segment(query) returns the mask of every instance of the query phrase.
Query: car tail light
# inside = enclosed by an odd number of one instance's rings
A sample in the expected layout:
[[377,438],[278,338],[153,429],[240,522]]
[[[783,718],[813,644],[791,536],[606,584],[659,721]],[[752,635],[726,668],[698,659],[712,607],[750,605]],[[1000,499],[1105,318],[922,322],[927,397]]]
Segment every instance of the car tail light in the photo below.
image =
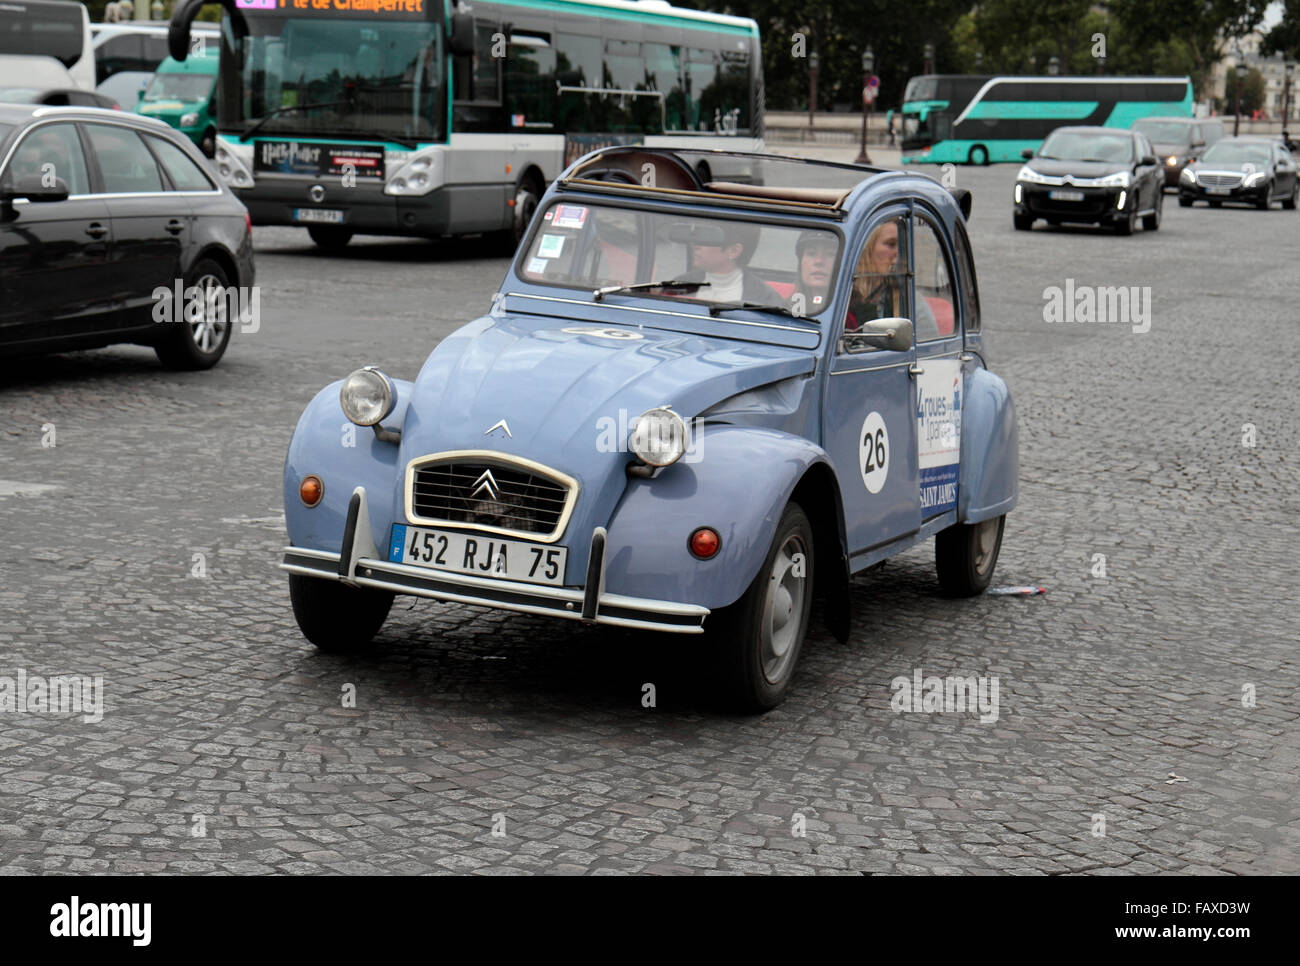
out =
[[718,533],[710,527],[699,527],[691,534],[688,544],[691,553],[699,559],[711,559],[719,552],[721,542]]
[[245,216],[246,228],[247,234],[251,235],[251,217],[250,213],[246,209]]
[[302,479],[299,490],[301,500],[306,506],[311,507],[318,505],[323,497],[324,487],[318,476],[310,475]]

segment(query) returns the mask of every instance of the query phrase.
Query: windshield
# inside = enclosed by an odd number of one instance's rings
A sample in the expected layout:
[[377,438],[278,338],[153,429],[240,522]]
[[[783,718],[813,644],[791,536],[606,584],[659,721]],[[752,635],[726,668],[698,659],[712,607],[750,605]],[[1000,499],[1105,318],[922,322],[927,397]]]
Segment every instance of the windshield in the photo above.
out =
[[1152,142],[1157,143],[1177,145],[1190,145],[1192,129],[1191,125],[1174,122],[1148,121],[1143,120],[1134,125],[1134,129],[1146,135]]
[[215,82],[215,75],[179,73],[156,73],[143,93],[143,102],[176,101],[194,101],[205,100],[210,93]]
[[222,127],[242,130],[271,113],[258,130],[258,134],[395,136],[440,141],[445,123],[444,63],[439,25],[428,21],[330,20],[250,17],[251,36],[244,38],[236,55],[238,96],[224,98]]
[[0,20],[0,55],[18,54],[53,56],[69,69],[82,58],[85,43],[84,8],[78,3],[40,3],[17,7],[9,6]]
[[589,290],[650,283],[676,282],[635,292],[639,296],[700,302],[727,308],[749,303],[802,316],[816,316],[827,307],[841,248],[838,236],[830,230],[697,217],[611,206],[557,202],[542,214],[535,235],[519,263],[521,277],[536,283]]
[[1208,150],[1202,157],[1202,161],[1206,163],[1235,165],[1252,164],[1258,167],[1263,167],[1269,163],[1269,150],[1263,145],[1220,141]]
[[1132,138],[1126,134],[1120,135],[1102,135],[1087,133],[1058,131],[1050,135],[1040,149],[1039,156],[1048,159],[1109,162],[1126,162],[1134,160]]

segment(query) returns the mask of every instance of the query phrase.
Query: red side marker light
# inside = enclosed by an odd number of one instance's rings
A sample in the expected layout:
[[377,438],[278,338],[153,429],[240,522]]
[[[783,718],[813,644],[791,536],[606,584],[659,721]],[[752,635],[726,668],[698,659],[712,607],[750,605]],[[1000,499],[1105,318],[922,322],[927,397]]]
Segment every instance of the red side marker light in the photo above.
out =
[[718,533],[710,527],[699,527],[691,534],[688,544],[691,553],[699,559],[710,559],[718,553],[721,543]]

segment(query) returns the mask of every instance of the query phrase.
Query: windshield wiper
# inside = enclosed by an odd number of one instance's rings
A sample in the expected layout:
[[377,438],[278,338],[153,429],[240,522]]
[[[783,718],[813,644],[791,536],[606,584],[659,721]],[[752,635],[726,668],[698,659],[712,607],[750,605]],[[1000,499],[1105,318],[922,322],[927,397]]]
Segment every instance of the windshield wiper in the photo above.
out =
[[355,100],[344,99],[327,102],[320,102],[288,106],[275,109],[263,115],[256,120],[240,134],[240,140],[245,141],[264,125],[267,121],[281,114],[296,111],[355,104]]
[[665,288],[698,289],[707,283],[703,281],[677,280],[665,280],[667,281],[648,282],[626,285],[620,285],[608,286],[596,289],[592,293],[593,300],[598,302],[602,300],[605,295],[652,288]]
[[716,317],[723,311],[743,309],[768,312],[782,315],[793,318],[804,319],[805,316],[797,315],[788,308],[764,303],[744,302],[738,304],[730,303],[708,302],[710,316]]

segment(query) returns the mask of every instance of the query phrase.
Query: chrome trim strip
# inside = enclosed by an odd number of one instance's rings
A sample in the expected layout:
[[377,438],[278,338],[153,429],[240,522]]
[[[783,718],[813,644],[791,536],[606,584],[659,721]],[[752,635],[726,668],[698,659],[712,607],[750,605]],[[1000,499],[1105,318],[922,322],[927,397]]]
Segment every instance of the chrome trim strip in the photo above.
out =
[[886,365],[862,368],[833,370],[830,374],[832,376],[857,373],[877,371],[903,367],[910,367],[911,361],[905,361]]
[[506,298],[514,297],[525,298],[587,306],[598,305],[602,308],[610,308],[630,312],[638,312],[692,319],[698,321],[721,322],[733,324],[776,329],[820,336],[820,331],[815,331],[795,326],[718,317],[635,306],[625,306],[611,303],[604,299],[599,303],[585,300],[511,292],[505,294]]
[[[404,481],[404,510],[407,523],[413,525],[446,528],[498,534],[531,542],[547,544],[556,543],[564,533],[582,488],[576,478],[543,464],[524,458],[493,450],[455,450],[426,455],[411,460],[406,467]],[[427,465],[455,460],[478,460],[520,467],[538,475],[544,476],[567,488],[565,505],[553,530],[548,534],[424,517],[415,513],[413,503],[414,472]]]

